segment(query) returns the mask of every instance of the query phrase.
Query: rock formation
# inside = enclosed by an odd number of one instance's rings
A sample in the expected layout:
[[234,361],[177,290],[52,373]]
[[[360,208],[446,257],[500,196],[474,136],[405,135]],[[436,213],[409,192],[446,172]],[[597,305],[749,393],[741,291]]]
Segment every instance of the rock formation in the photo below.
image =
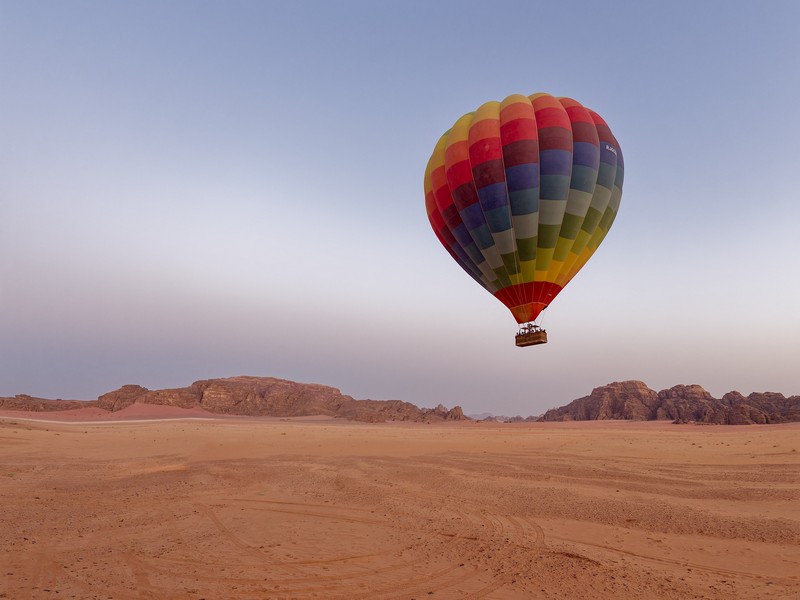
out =
[[576,400],[564,406],[547,411],[539,420],[544,421],[591,420],[605,419],[638,420],[666,419],[681,423],[695,422],[717,424],[761,424],[800,421],[800,396],[787,397],[778,393],[753,393],[746,397],[738,392],[729,392],[720,399],[716,399],[699,385],[678,385],[657,393],[638,380],[613,383],[594,389],[590,395]]
[[421,409],[411,403],[399,401],[356,400],[332,387],[315,384],[305,384],[268,377],[242,377],[202,380],[182,388],[152,390],[136,385],[125,385],[116,390],[102,395],[94,402],[71,402],[37,399],[18,401],[11,398],[0,398],[0,408],[15,410],[63,410],[94,405],[114,413],[134,403],[168,405],[183,408],[200,407],[212,413],[232,415],[292,417],[322,415],[369,422],[402,421],[435,422],[467,419],[459,406],[449,410],[441,405],[433,409]]
[[99,396],[97,402],[97,407],[111,411],[116,411],[132,404],[138,399],[142,397],[150,391],[148,389],[137,385],[125,385],[115,391]]
[[649,420],[655,418],[658,401],[658,394],[639,381],[626,381],[613,383],[594,389],[589,396],[578,399],[563,407],[549,411],[544,415],[543,420],[599,420],[606,419]]
[[[428,422],[455,421],[469,419],[458,406],[449,410],[441,404],[433,409],[421,408],[404,401],[355,400],[332,387],[315,384],[305,384],[268,377],[242,377],[202,380],[182,388],[152,390],[136,385],[127,385],[102,395],[93,402],[42,399],[24,395],[0,399],[0,409],[38,411],[66,410],[94,406],[114,412],[136,403],[169,405],[184,408],[200,407],[213,413],[232,415],[289,417],[323,415],[368,422],[403,421]],[[657,393],[641,381],[622,381],[595,388],[591,394],[559,408],[548,410],[538,421],[596,420],[610,419],[627,420],[671,420],[678,423],[749,424],[764,424],[800,421],[800,396],[786,397],[778,392],[753,393],[746,397],[732,390],[718,400],[699,385],[678,385]],[[535,418],[486,416],[487,421],[519,422],[535,420]]]
[[72,400],[62,400],[46,399],[30,396],[26,394],[19,394],[13,397],[0,397],[0,409],[7,410],[33,411],[37,412],[56,411],[67,410],[87,407],[96,405],[96,402],[88,402]]

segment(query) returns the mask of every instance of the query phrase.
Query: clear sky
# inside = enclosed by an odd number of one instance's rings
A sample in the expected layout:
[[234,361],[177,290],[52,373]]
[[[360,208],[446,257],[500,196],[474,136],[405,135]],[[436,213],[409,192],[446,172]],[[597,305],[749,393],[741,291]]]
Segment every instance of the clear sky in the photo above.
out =
[[[594,2],[394,2],[0,1],[0,394],[89,399],[130,382],[153,388],[184,386],[197,379],[248,374],[332,385],[357,398],[402,399],[424,406],[461,404],[467,412],[536,415],[612,381],[639,378],[655,389],[696,382],[718,396],[732,389],[800,394],[800,2],[790,1]],[[515,348],[516,322],[504,306],[464,274],[435,239],[425,216],[422,173],[435,143],[457,118],[488,100],[540,91],[575,98],[607,119],[624,151],[626,175],[620,215],[599,251],[546,312],[547,346]]]

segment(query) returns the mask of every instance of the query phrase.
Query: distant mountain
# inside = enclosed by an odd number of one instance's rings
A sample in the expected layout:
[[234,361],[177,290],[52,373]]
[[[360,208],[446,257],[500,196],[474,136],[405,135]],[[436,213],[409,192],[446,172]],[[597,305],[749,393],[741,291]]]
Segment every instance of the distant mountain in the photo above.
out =
[[242,377],[202,380],[182,388],[152,390],[136,385],[126,385],[114,391],[102,395],[95,401],[87,402],[50,400],[21,395],[10,398],[0,398],[0,409],[42,411],[66,410],[93,406],[114,412],[136,403],[166,405],[184,408],[200,407],[213,413],[248,416],[275,416],[282,417],[324,415],[368,422],[401,421],[431,422],[465,420],[462,409],[457,406],[449,410],[441,404],[434,409],[419,408],[413,404],[397,400],[356,400],[335,388],[316,384],[306,384],[268,377]]
[[494,413],[484,412],[481,413],[471,413],[467,415],[469,418],[477,421],[496,418],[495,417]]
[[506,423],[529,422],[534,422],[538,420],[538,417],[531,416],[525,417],[518,415],[512,417],[504,415],[495,415],[491,413],[485,412],[484,413],[472,414],[466,415],[471,419],[476,421]]
[[68,410],[87,407],[96,405],[96,402],[91,402],[74,400],[48,399],[34,397],[24,394],[19,394],[13,397],[0,397],[0,409],[7,410],[33,411],[35,412],[58,411]]
[[657,392],[649,388],[641,381],[616,382],[594,389],[590,395],[573,401],[567,405],[547,411],[539,420],[545,421],[594,420],[614,419],[625,420],[671,420],[681,423],[691,422],[721,424],[762,424],[800,421],[800,396],[787,397],[777,392],[753,393],[746,397],[735,391],[726,393],[721,399],[716,399],[699,385],[679,385]]

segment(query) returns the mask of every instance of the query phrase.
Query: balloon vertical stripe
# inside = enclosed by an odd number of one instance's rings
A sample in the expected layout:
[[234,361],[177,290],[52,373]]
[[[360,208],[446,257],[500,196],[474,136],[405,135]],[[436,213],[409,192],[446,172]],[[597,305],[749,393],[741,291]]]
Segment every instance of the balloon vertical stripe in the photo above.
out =
[[530,305],[533,300],[533,288],[522,283],[533,281],[535,276],[538,241],[539,207],[539,147],[535,111],[529,99],[521,94],[507,97],[501,104],[500,117],[500,134],[503,153],[503,162],[513,231],[519,268],[517,306],[516,311],[524,321],[530,320]]
[[565,109],[557,99],[547,94],[536,94],[530,97],[536,113],[539,141],[540,191],[538,246],[536,270],[536,280],[544,280],[554,254],[564,215],[570,188],[573,143],[570,119]]

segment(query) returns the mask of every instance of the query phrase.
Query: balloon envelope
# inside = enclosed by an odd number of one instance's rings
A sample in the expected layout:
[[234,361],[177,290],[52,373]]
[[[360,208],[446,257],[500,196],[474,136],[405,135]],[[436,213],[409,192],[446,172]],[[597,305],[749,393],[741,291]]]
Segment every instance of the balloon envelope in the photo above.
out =
[[529,96],[513,95],[500,102],[489,102],[462,117],[438,140],[425,172],[425,201],[428,218],[436,236],[452,257],[468,274],[509,308],[519,324],[535,320],[591,257],[608,232],[616,216],[621,199],[624,170],[621,149],[607,124],[599,115],[571,99],[540,93]]

